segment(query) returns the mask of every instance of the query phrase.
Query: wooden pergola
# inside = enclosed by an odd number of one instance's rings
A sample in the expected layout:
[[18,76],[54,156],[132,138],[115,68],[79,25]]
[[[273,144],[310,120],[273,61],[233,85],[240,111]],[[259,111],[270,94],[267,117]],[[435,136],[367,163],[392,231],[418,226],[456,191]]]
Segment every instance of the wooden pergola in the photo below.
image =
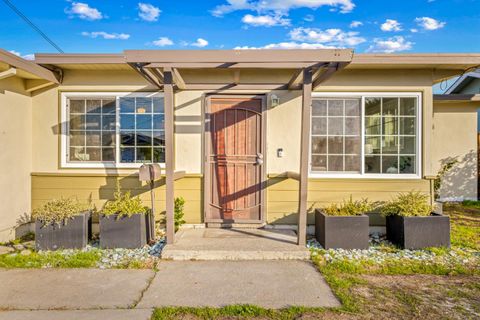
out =
[[[124,52],[126,62],[147,80],[164,92],[165,116],[165,139],[166,143],[165,152],[166,176],[166,237],[169,244],[174,243],[174,183],[176,175],[174,165],[174,91],[179,90],[200,90],[210,92],[221,92],[233,90],[302,90],[302,123],[301,146],[301,163],[298,173],[289,173],[288,176],[299,181],[298,245],[306,245],[307,215],[308,159],[309,144],[311,92],[338,71],[342,69],[352,61],[353,51],[349,49],[333,49],[331,50],[235,50],[169,51],[155,50],[151,51],[139,50]],[[262,83],[242,83],[241,78],[242,70],[272,70],[274,69],[290,70],[291,76],[288,82]],[[186,70],[230,70],[233,81],[224,83],[214,83],[210,82],[194,83],[188,82],[182,74]]]

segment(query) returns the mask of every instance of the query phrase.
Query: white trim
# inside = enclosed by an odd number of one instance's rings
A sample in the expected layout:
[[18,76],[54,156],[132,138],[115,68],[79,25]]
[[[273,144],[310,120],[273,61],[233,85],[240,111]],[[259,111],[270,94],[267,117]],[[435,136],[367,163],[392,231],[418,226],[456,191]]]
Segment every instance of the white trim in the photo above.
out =
[[[162,97],[165,95],[161,92],[61,92],[61,99],[60,113],[61,125],[61,138],[60,145],[61,168],[139,168],[143,163],[120,163],[119,146],[119,97]],[[115,148],[116,158],[116,162],[68,162],[67,157],[68,139],[69,129],[68,124],[67,99],[72,97],[79,98],[116,98],[116,144]],[[162,163],[160,165],[163,169],[166,165]]]
[[[422,123],[423,105],[423,97],[421,92],[312,92],[312,98],[357,98],[361,100],[361,167],[361,173],[325,173],[315,172],[311,170],[311,141],[312,133],[310,130],[309,161],[309,178],[325,178],[340,179],[344,178],[349,179],[408,179],[415,180],[422,179],[422,137],[423,127]],[[365,150],[364,146],[365,132],[364,133],[365,120],[364,111],[365,99],[369,97],[413,97],[417,98],[416,131],[416,153],[415,157],[416,163],[416,174],[369,174],[364,173],[365,168],[364,163]],[[310,122],[312,117],[310,114]]]

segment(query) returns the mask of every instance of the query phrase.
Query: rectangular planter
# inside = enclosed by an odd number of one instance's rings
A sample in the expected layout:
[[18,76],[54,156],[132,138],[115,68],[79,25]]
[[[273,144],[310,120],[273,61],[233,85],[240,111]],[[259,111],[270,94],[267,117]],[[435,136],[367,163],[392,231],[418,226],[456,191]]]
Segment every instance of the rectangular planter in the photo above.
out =
[[450,220],[448,216],[436,213],[433,213],[429,216],[417,217],[387,216],[386,221],[387,236],[388,240],[402,248],[409,249],[420,249],[428,247],[450,247]]
[[44,225],[42,221],[36,220],[35,223],[35,241],[37,250],[47,250],[70,249],[80,249],[86,246],[91,235],[91,213],[84,213],[67,220],[66,222],[60,224],[52,223],[48,225]]
[[108,215],[110,216],[100,215],[100,248],[126,248],[130,249],[137,248],[141,248],[147,244],[152,239],[152,235],[150,231],[150,227],[153,222],[153,218],[151,214],[134,214],[130,217],[119,217],[116,215]]
[[367,215],[353,216],[328,216],[321,209],[316,209],[315,214],[315,228],[316,238],[325,249],[336,249],[340,248],[345,249],[367,249],[369,245],[369,218]]

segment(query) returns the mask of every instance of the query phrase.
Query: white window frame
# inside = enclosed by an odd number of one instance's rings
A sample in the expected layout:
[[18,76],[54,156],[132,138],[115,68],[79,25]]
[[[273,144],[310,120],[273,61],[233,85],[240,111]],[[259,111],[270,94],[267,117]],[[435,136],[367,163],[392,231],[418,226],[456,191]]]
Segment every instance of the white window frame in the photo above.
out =
[[[378,179],[421,179],[422,175],[422,131],[423,133],[422,118],[423,111],[422,98],[423,96],[421,92],[314,92],[311,99],[320,98],[334,98],[361,99],[361,153],[360,157],[361,161],[361,172],[357,173],[333,173],[312,171],[311,160],[312,152],[311,147],[312,131],[312,126],[310,126],[309,141],[309,178],[327,178]],[[399,174],[369,173],[364,173],[365,161],[365,99],[374,97],[408,97],[417,98],[416,129],[416,174]],[[310,113],[309,122],[312,118]]]
[[[61,108],[60,112],[61,126],[61,167],[64,168],[138,168],[144,163],[121,163],[119,154],[120,146],[120,120],[119,122],[120,107],[119,100],[123,97],[164,97],[164,94],[159,92],[61,92]],[[67,101],[71,98],[82,98],[86,99],[105,98],[115,98],[116,102],[116,143],[115,148],[116,158],[116,162],[77,162],[70,162],[68,158],[69,140],[69,121],[68,117],[69,113],[67,109]],[[165,168],[165,163],[160,163],[161,168]]]

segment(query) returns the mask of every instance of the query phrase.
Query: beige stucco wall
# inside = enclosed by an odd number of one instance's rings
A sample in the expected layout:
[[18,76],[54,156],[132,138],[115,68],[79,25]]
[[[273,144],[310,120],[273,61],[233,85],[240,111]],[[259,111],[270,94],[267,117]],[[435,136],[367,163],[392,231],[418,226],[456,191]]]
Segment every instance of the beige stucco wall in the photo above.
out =
[[32,146],[31,142],[32,108],[30,95],[24,92],[24,84],[22,79],[15,77],[1,80],[0,81],[0,145],[3,149],[0,153],[0,166],[1,170],[0,187],[0,242],[4,242],[15,238],[15,227],[22,222],[25,215],[29,215],[30,211],[31,184],[30,181]]
[[436,174],[444,164],[454,159],[459,161],[444,177],[440,191],[440,198],[446,200],[477,199],[477,105],[474,103],[436,103],[434,106],[434,124],[432,150],[433,169]]

